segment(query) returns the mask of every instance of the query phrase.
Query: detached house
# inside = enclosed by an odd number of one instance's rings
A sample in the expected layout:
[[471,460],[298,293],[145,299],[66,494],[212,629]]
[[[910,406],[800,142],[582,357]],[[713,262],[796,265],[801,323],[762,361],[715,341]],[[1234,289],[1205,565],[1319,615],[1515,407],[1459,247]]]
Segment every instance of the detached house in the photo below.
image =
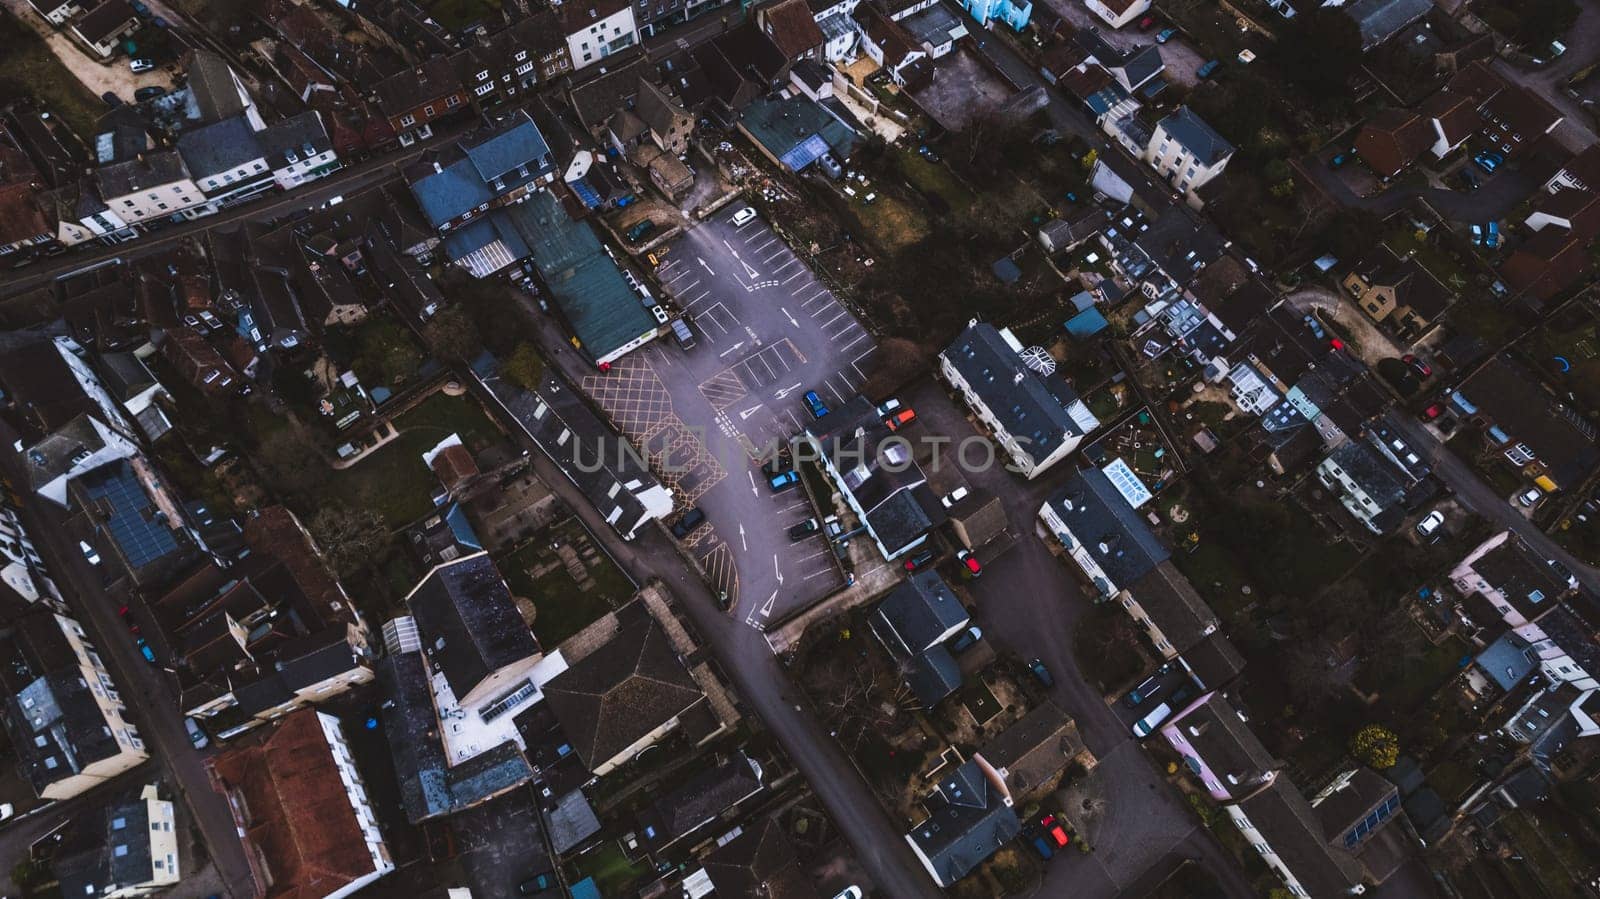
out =
[[1376,322],[1390,322],[1401,335],[1414,340],[1423,336],[1453,303],[1457,295],[1412,255],[1400,260],[1386,245],[1381,245],[1356,265],[1343,281],[1343,286],[1363,311]]
[[929,816],[913,828],[905,837],[913,852],[937,885],[947,888],[967,875],[1020,833],[1021,825],[1004,779],[979,753],[939,780],[934,791],[922,803]]
[[1185,105],[1157,122],[1144,154],[1146,161],[1196,208],[1203,203],[1195,192],[1222,173],[1234,152],[1234,147]]
[[69,22],[68,31],[93,53],[105,61],[115,54],[122,39],[139,29],[141,20],[128,0],[100,0],[100,2],[86,4],[84,13]]
[[1131,23],[1148,11],[1152,5],[1151,0],[1085,0],[1085,4],[1091,12],[1107,23],[1113,29],[1120,29]]
[[960,686],[962,679],[958,664],[945,643],[968,625],[970,619],[966,609],[937,572],[930,569],[913,574],[892,590],[879,604],[869,619],[869,627],[899,665],[905,666],[907,683],[924,709],[930,709]]
[[964,401],[997,441],[1014,471],[1031,480],[1075,450],[1085,435],[1101,424],[1063,378],[1054,373],[1054,361],[1027,353],[1009,329],[996,329],[990,324],[973,320],[956,340],[939,355],[939,375],[960,393]]
[[562,32],[566,37],[567,47],[574,71],[580,70],[616,53],[621,52],[639,43],[640,37],[632,2],[628,0],[566,0],[556,6]]

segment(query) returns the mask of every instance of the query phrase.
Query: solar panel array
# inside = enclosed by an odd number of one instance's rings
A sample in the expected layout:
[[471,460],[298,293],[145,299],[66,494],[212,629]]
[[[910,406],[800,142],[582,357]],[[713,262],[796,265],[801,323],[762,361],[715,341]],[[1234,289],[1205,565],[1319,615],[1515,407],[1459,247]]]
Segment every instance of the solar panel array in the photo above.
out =
[[101,510],[106,517],[100,521],[102,529],[108,532],[131,567],[137,569],[153,563],[180,548],[173,532],[142,487],[129,465],[124,461],[106,465],[80,478],[80,483],[88,500]]

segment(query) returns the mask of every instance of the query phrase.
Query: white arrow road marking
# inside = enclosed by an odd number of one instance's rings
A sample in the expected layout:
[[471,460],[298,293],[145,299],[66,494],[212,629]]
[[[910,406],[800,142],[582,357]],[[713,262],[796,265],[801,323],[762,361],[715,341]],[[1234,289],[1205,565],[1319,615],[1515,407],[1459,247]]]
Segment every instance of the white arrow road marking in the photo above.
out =
[[754,414],[764,407],[760,404],[757,405],[744,410],[740,414],[741,421],[746,421]]
[[797,321],[791,313],[785,307],[779,307],[792,326],[798,328],[799,326]]
[[[746,472],[749,476],[752,492],[758,496],[759,496],[754,477],[752,472]],[[742,531],[742,524],[741,529]]]
[[777,581],[781,585],[784,580],[783,574],[779,568],[779,562],[778,555],[774,553],[773,558],[775,573]]
[[784,399],[790,394],[801,387],[803,384],[798,382],[790,386],[780,389],[774,393],[777,399]]
[[740,341],[727,350],[719,354],[719,358],[723,358],[739,349],[744,345],[744,341]]
[[746,540],[746,532],[741,522],[739,525],[739,533],[741,540],[741,544],[744,551],[748,551]]
[[703,258],[696,256],[697,260],[707,272],[714,276],[716,274],[714,270]]

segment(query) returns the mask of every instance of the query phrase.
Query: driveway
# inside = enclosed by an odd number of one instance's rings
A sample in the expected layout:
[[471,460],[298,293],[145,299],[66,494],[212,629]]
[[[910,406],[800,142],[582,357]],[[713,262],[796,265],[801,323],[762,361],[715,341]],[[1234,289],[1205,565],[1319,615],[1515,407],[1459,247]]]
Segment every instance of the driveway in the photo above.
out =
[[1593,125],[1592,110],[1582,104],[1565,90],[1567,80],[1600,59],[1600,7],[1592,2],[1578,3],[1579,15],[1573,27],[1562,39],[1568,50],[1550,65],[1531,69],[1521,68],[1503,59],[1496,59],[1493,63],[1495,70],[1504,77],[1539,93],[1566,116],[1555,132],[1555,137],[1568,149],[1575,152],[1600,140]]
[[[1045,0],[1046,5],[1079,30],[1094,29],[1107,45],[1124,52],[1153,44],[1157,33],[1173,25],[1156,10],[1151,11],[1158,22],[1148,31],[1139,30],[1136,23],[1121,29],[1111,29],[1104,20],[1090,12],[1081,0]],[[1169,81],[1191,87],[1199,82],[1195,72],[1207,60],[1192,44],[1187,36],[1181,32],[1159,50],[1167,69],[1163,74]]]
[[1294,162],[1302,177],[1315,183],[1323,193],[1342,206],[1363,209],[1385,217],[1400,209],[1416,197],[1424,200],[1446,220],[1463,223],[1501,221],[1543,183],[1544,176],[1525,168],[1504,168],[1491,177],[1473,167],[1483,184],[1477,191],[1462,191],[1412,185],[1396,185],[1374,195],[1362,196],[1354,192],[1339,173],[1329,169],[1321,157],[1305,157]]
[[[1000,497],[1019,543],[969,585],[978,605],[974,617],[997,648],[1011,651],[1022,659],[1041,658],[1055,675],[1056,683],[1049,696],[1076,720],[1086,745],[1099,760],[1094,776],[1102,786],[1104,807],[1089,834],[1093,853],[1067,853],[1051,863],[1038,896],[1108,897],[1138,894],[1136,886],[1153,868],[1170,869],[1179,857],[1197,857],[1229,887],[1229,895],[1253,895],[1233,862],[1200,826],[1192,811],[1170,785],[1096,687],[1082,676],[1076,663],[1072,635],[1092,604],[1077,581],[1035,533],[1037,511],[1051,491],[1062,483],[1074,461],[1069,460],[1032,482],[1024,482],[1000,467],[962,472],[976,491]],[[956,443],[974,431],[963,410],[955,405],[936,382],[926,379],[899,397],[914,409],[930,432],[949,436]],[[1079,810],[1065,809],[1069,819]]]
[[132,74],[127,57],[119,55],[104,63],[91,57],[63,31],[57,31],[24,0],[0,0],[9,12],[40,36],[47,44],[52,52],[90,92],[98,96],[110,91],[126,101],[131,101],[135,90],[142,87],[155,86],[170,89],[176,84],[171,74],[162,66],[141,74]]
[[1378,325],[1337,292],[1313,286],[1302,288],[1284,297],[1285,304],[1298,313],[1305,314],[1314,311],[1326,321],[1330,321],[1353,339],[1356,355],[1369,367],[1374,367],[1381,359],[1397,357],[1405,352],[1388,333],[1380,329]]
[[[687,545],[718,590],[727,590],[734,618],[760,631],[805,609],[845,585],[829,544],[819,536],[792,543],[786,531],[815,514],[803,487],[772,493],[759,466],[813,419],[803,395],[813,390],[828,408],[840,408],[866,380],[876,341],[779,237],[760,219],[737,228],[731,223],[734,203],[655,252],[666,257],[656,273],[665,295],[682,309],[696,334],[696,346],[686,351],[667,338],[618,361],[609,372],[578,371],[582,388],[652,460],[683,508],[699,506],[711,524],[688,537]],[[579,361],[563,354],[559,360],[570,367]]]

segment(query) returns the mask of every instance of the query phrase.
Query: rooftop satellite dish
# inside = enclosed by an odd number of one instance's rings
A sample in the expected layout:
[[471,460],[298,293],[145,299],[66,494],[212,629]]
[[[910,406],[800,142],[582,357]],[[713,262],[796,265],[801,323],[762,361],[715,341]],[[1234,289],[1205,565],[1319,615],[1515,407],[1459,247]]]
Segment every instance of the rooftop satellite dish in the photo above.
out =
[[1028,368],[1042,375],[1048,376],[1055,372],[1057,365],[1056,361],[1049,354],[1045,348],[1038,346],[1031,346],[1021,351],[1021,359]]

